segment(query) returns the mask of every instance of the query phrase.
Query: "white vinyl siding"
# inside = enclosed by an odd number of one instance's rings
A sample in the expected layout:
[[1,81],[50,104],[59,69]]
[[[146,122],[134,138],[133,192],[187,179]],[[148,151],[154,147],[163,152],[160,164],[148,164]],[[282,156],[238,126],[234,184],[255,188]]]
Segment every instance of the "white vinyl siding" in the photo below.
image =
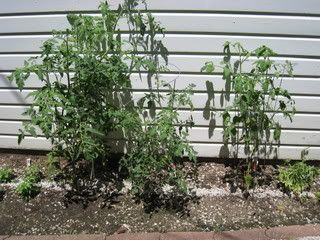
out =
[[[246,0],[160,0],[147,0],[149,8],[166,29],[166,37],[164,41],[170,52],[169,60],[171,72],[162,75],[164,80],[169,81],[177,78],[177,88],[181,89],[192,83],[196,85],[194,96],[194,107],[193,116],[196,126],[190,130],[189,139],[200,157],[225,157],[227,153],[222,143],[222,124],[221,113],[228,104],[224,99],[224,82],[219,71],[213,76],[201,74],[200,69],[206,61],[211,60],[218,64],[222,58],[223,43],[226,41],[239,42],[251,50],[261,45],[268,45],[279,55],[273,59],[279,62],[291,61],[294,65],[294,79],[284,78],[283,85],[292,95],[296,103],[297,111],[292,123],[277,116],[283,127],[280,148],[269,156],[284,159],[300,159],[300,151],[310,146],[308,158],[320,160],[320,0],[314,0],[262,0],[258,1]],[[46,150],[50,149],[50,144],[42,137],[37,138],[27,137],[21,145],[17,144],[18,129],[22,126],[22,122],[28,120],[22,113],[33,100],[26,95],[42,85],[33,75],[26,83],[26,89],[20,92],[14,83],[8,82],[6,78],[15,68],[21,66],[24,60],[39,54],[41,44],[50,37],[51,30],[64,30],[68,25],[66,15],[71,12],[98,15],[97,7],[100,0],[85,1],[81,0],[12,0],[8,1],[0,1],[0,148]],[[138,99],[148,90],[146,81],[141,81],[136,74],[132,76],[133,99]],[[210,112],[206,105],[208,100],[207,81],[212,82],[215,90],[214,98],[209,101],[214,110]],[[183,108],[180,112],[182,120],[189,116],[189,111]],[[122,1],[116,0],[107,1],[115,8]],[[240,157],[245,155],[240,152]]]

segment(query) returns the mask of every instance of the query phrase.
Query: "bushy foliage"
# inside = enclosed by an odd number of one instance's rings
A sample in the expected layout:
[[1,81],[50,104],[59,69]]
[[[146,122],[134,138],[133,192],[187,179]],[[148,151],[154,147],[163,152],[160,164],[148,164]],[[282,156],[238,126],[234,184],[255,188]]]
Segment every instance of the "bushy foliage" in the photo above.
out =
[[28,201],[32,198],[36,196],[40,191],[40,187],[38,186],[34,183],[27,180],[24,180],[17,186],[16,191],[21,198],[26,201]]
[[14,177],[14,175],[13,170],[9,167],[4,167],[0,169],[0,183],[7,183],[11,181]]
[[290,164],[286,167],[281,167],[279,170],[279,179],[282,184],[288,189],[294,193],[300,193],[308,188],[309,188],[316,178],[320,173],[319,169],[313,166],[308,165],[305,161],[301,161],[293,164]]
[[[156,183],[157,188],[162,188],[166,184],[176,186],[178,190],[186,192],[187,188],[185,181],[185,174],[182,170],[182,159],[185,155],[190,161],[195,161],[195,152],[187,140],[188,130],[193,124],[191,120],[183,122],[179,119],[179,115],[178,111],[181,107],[186,106],[193,107],[190,97],[192,93],[192,86],[181,92],[177,92],[174,88],[167,84],[165,85],[169,87],[169,92],[167,96],[168,104],[167,108],[162,108],[156,113],[154,117],[148,117],[137,127],[133,133],[133,142],[130,150],[127,156],[122,160],[122,165],[128,169],[129,173],[129,177],[133,184],[133,189],[135,193],[140,194],[144,192],[148,187],[148,185]],[[158,101],[155,100],[154,106],[161,106],[161,99]],[[142,105],[144,101],[148,100],[148,95],[140,101]]]
[[[51,140],[53,146],[51,157],[62,156],[73,164],[80,159],[85,159],[91,161],[105,157],[109,152],[108,135],[116,129],[125,128],[120,124],[125,124],[131,120],[121,121],[130,114],[127,112],[134,112],[130,91],[130,74],[134,71],[155,68],[157,59],[136,54],[151,44],[155,50],[162,48],[162,42],[154,39],[155,32],[163,30],[155,22],[150,13],[145,16],[139,13],[132,14],[139,1],[128,0],[115,11],[111,10],[108,5],[104,3],[100,5],[101,16],[77,15],[72,14],[67,17],[71,27],[64,32],[53,32],[53,38],[43,43],[41,56],[32,58],[25,62],[24,67],[16,69],[9,78],[18,84],[21,91],[30,75],[34,75],[42,82],[43,87],[31,93],[33,102],[25,114],[30,117],[30,122],[26,122],[24,129],[20,130],[19,143],[27,135],[38,136],[39,128],[46,138]],[[128,42],[122,39],[118,24],[121,19],[126,19],[131,33]],[[151,41],[149,35],[153,36]]]
[[33,164],[26,168],[25,172],[24,173],[23,179],[28,181],[31,182],[36,183],[40,182],[43,176],[41,171],[38,165]]
[[[183,121],[180,120],[178,110],[182,107],[193,107],[191,99],[193,86],[177,91],[175,87],[175,80],[171,82],[164,82],[161,78],[161,72],[167,72],[168,56],[168,51],[161,41],[155,39],[156,33],[163,32],[163,29],[159,23],[155,22],[151,14],[147,14],[147,18],[142,21],[142,26],[139,31],[148,32],[150,35],[145,37],[143,32],[143,42],[148,42],[142,49],[150,54],[145,55],[143,61],[141,58],[142,67],[147,73],[149,92],[138,101],[138,115],[131,115],[125,119],[128,126],[127,137],[131,140],[128,148],[128,152],[121,162],[121,166],[128,170],[130,180],[132,181],[134,193],[145,200],[150,198],[142,196],[157,196],[158,200],[163,195],[163,186],[168,185],[176,189],[177,194],[187,192],[187,186],[185,180],[186,176],[182,169],[182,158],[187,157],[190,161],[195,161],[195,153],[193,149],[190,145],[187,138],[189,129],[193,123],[191,114],[189,120]],[[135,119],[131,122],[126,119]],[[150,186],[158,186],[155,188],[150,188]],[[141,41],[140,37],[137,38]]]
[[16,192],[21,196],[23,200],[28,201],[39,193],[41,188],[37,185],[41,180],[42,178],[42,174],[39,167],[36,165],[29,165],[24,172],[23,178],[21,183],[19,183],[16,189]]
[[16,70],[10,77],[15,81],[21,90],[30,74],[35,74],[44,86],[30,94],[34,99],[33,103],[26,113],[31,119],[30,123],[25,124],[24,129],[21,133],[19,141],[24,137],[26,133],[37,136],[36,127],[40,128],[46,138],[50,139],[53,145],[53,152],[64,157],[73,162],[82,157],[88,160],[93,160],[107,153],[106,139],[95,136],[99,134],[107,135],[113,128],[113,114],[121,109],[117,103],[122,97],[113,93],[117,91],[125,91],[130,85],[128,71],[128,67],[124,62],[123,53],[118,51],[122,43],[114,38],[118,36],[116,26],[120,10],[116,12],[109,11],[107,5],[101,4],[102,17],[68,15],[68,20],[71,26],[65,33],[54,33],[54,37],[43,44],[41,56],[26,61],[24,67]]

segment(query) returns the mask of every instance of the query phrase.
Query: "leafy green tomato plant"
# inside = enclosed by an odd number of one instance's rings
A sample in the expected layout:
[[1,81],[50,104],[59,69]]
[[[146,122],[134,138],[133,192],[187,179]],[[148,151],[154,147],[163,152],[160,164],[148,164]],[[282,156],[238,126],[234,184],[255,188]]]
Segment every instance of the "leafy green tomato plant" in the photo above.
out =
[[19,196],[21,196],[23,200],[28,201],[32,198],[36,196],[40,191],[40,187],[38,187],[35,183],[28,180],[29,179],[25,179],[17,186],[16,191],[17,192]]
[[[286,89],[282,88],[283,76],[292,76],[292,64],[289,62],[282,64],[276,62],[272,58],[277,55],[269,48],[265,46],[260,47],[251,52],[243,48],[239,42],[233,44],[226,42],[224,46],[224,57],[222,63],[223,78],[226,82],[225,87],[225,98],[230,101],[230,106],[226,107],[222,115],[224,128],[223,136],[225,144],[232,143],[235,148],[235,157],[238,157],[238,153],[241,145],[243,144],[248,166],[247,174],[251,174],[255,167],[254,159],[258,159],[263,152],[263,158],[267,158],[272,149],[272,144],[279,144],[281,133],[281,127],[280,123],[276,117],[280,114],[291,121],[295,112],[294,101]],[[211,74],[214,70],[213,62],[207,62],[201,70]]]
[[0,183],[7,183],[11,181],[14,177],[14,175],[13,170],[9,167],[4,167],[0,169]]
[[[168,57],[168,51],[164,45],[159,40],[155,40],[157,33],[161,33],[165,30],[155,21],[151,14],[147,14],[146,19],[142,19],[139,31],[142,35],[145,42],[151,41],[152,44],[146,44],[142,49],[150,54],[142,56],[135,56],[138,61],[136,65],[138,72],[141,68],[147,73],[148,79],[149,92],[138,101],[138,114],[130,112],[129,116],[122,119],[128,130],[125,135],[130,139],[127,154],[121,161],[121,166],[127,169],[129,177],[133,185],[133,192],[138,196],[146,201],[154,199],[159,200],[159,198],[164,197],[163,186],[168,185],[174,188],[177,192],[186,193],[187,188],[185,180],[185,174],[182,170],[181,158],[185,156],[191,161],[195,161],[195,153],[187,140],[188,132],[188,128],[192,125],[191,121],[181,122],[178,111],[183,106],[192,106],[191,98],[193,85],[179,92],[175,88],[175,82],[163,82],[160,73],[167,71]],[[147,115],[149,116],[141,119],[141,116]],[[180,201],[182,198],[178,193]],[[147,32],[149,35],[145,36]],[[138,35],[138,42],[140,38]]]
[[[162,108],[156,113],[154,117],[144,119],[144,122],[136,127],[133,136],[133,143],[128,154],[122,161],[122,165],[128,169],[129,173],[129,177],[133,184],[133,192],[139,195],[146,194],[146,190],[151,189],[147,186],[157,186],[157,189],[152,189],[159,193],[165,184],[175,187],[178,192],[187,192],[187,186],[185,180],[185,174],[182,170],[181,158],[186,157],[192,161],[196,161],[195,152],[187,140],[188,130],[193,124],[192,119],[182,122],[179,118],[178,110],[184,106],[188,106],[192,108],[192,102],[190,97],[194,86],[190,86],[181,92],[177,92],[174,87],[169,84],[164,85],[169,88],[169,93],[166,95],[168,104],[166,108]],[[157,96],[146,95],[139,103],[143,105],[146,100],[151,106],[161,106],[162,97],[156,93]],[[150,104],[151,98],[154,102]]]
[[290,164],[286,167],[281,167],[279,170],[279,178],[280,182],[284,184],[285,187],[294,193],[300,193],[310,187],[311,185],[319,174],[320,172],[316,167],[308,165],[305,161],[301,161],[293,164]]
[[[111,10],[106,2],[100,5],[101,16],[77,15],[69,14],[67,18],[71,27],[64,32],[53,32],[53,37],[43,44],[41,55],[27,60],[22,68],[15,69],[9,79],[16,82],[21,91],[24,87],[26,82],[31,75],[38,78],[41,88],[31,93],[29,97],[33,97],[33,103],[25,113],[30,119],[24,126],[19,137],[19,144],[26,135],[38,136],[40,130],[45,137],[50,140],[53,146],[51,156],[60,156],[66,158],[74,169],[77,161],[84,159],[92,162],[92,172],[94,168],[94,161],[99,158],[104,160],[109,151],[108,135],[114,131],[126,127],[119,125],[130,122],[130,118],[123,122],[123,119],[136,111],[132,105],[130,76],[133,71],[152,70],[157,66],[159,51],[165,50],[160,39],[155,40],[155,33],[161,33],[162,29],[149,12],[145,16],[135,9],[139,2],[138,0],[127,0],[115,10]],[[119,27],[119,20],[127,20],[129,31],[129,41],[122,39]],[[144,50],[155,54],[138,55],[138,52]]]

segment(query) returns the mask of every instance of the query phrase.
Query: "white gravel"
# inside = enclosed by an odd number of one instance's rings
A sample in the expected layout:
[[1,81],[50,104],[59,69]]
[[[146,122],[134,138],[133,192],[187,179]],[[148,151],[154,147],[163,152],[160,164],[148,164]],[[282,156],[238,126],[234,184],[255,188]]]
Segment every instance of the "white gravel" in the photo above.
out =
[[[202,197],[221,197],[233,195],[234,196],[242,196],[242,192],[238,189],[235,193],[231,193],[227,186],[223,188],[224,187],[216,187],[214,186],[210,188],[199,188],[194,186],[190,184],[191,191],[196,193],[197,196]],[[278,189],[274,189],[267,187],[257,187],[257,188],[249,190],[250,196],[257,198],[281,198],[287,196]],[[53,181],[42,180],[38,185],[40,187],[44,189],[58,191],[63,191],[64,189],[68,189],[72,188],[68,185],[62,186]],[[6,187],[10,188],[15,189],[22,179],[17,179],[13,182],[9,183],[4,183],[0,184],[0,186]],[[125,194],[129,192],[132,188],[132,183],[129,181],[123,181],[124,186],[121,192]],[[300,195],[310,198],[315,198],[315,195],[311,192],[304,192]],[[172,190],[172,186],[166,185],[162,188],[165,192],[169,192]]]
[[306,237],[298,238],[298,240],[320,240],[320,236],[308,236]]

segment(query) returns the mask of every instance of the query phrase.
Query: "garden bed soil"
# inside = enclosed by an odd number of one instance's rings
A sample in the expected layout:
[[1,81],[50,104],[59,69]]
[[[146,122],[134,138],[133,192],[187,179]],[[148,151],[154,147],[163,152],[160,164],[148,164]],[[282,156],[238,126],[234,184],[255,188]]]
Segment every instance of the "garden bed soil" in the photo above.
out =
[[[201,163],[198,167],[199,174],[197,183],[191,183],[197,187],[197,192],[200,197],[198,202],[188,204],[188,214],[167,210],[161,210],[151,214],[145,212],[141,203],[137,203],[130,194],[124,193],[117,198],[118,202],[109,207],[100,208],[100,199],[90,202],[85,209],[82,204],[65,204],[63,191],[44,187],[38,196],[28,202],[23,201],[11,187],[5,186],[7,191],[3,199],[0,203],[0,235],[45,234],[103,233],[112,234],[125,226],[125,231],[140,232],[195,231],[220,231],[288,225],[299,225],[311,223],[320,223],[320,204],[313,198],[304,197],[299,200],[284,193],[278,189],[276,179],[266,185],[258,187],[246,200],[238,190],[234,193],[230,193],[230,185],[223,180],[225,175],[230,169],[221,163]],[[18,176],[26,166],[27,159],[30,158],[33,163],[38,163],[44,171],[45,169],[46,156],[38,155],[6,154],[2,153],[0,157],[0,166],[9,165],[13,167]],[[319,178],[311,190],[320,189]],[[268,166],[267,171],[274,172],[273,166]]]

